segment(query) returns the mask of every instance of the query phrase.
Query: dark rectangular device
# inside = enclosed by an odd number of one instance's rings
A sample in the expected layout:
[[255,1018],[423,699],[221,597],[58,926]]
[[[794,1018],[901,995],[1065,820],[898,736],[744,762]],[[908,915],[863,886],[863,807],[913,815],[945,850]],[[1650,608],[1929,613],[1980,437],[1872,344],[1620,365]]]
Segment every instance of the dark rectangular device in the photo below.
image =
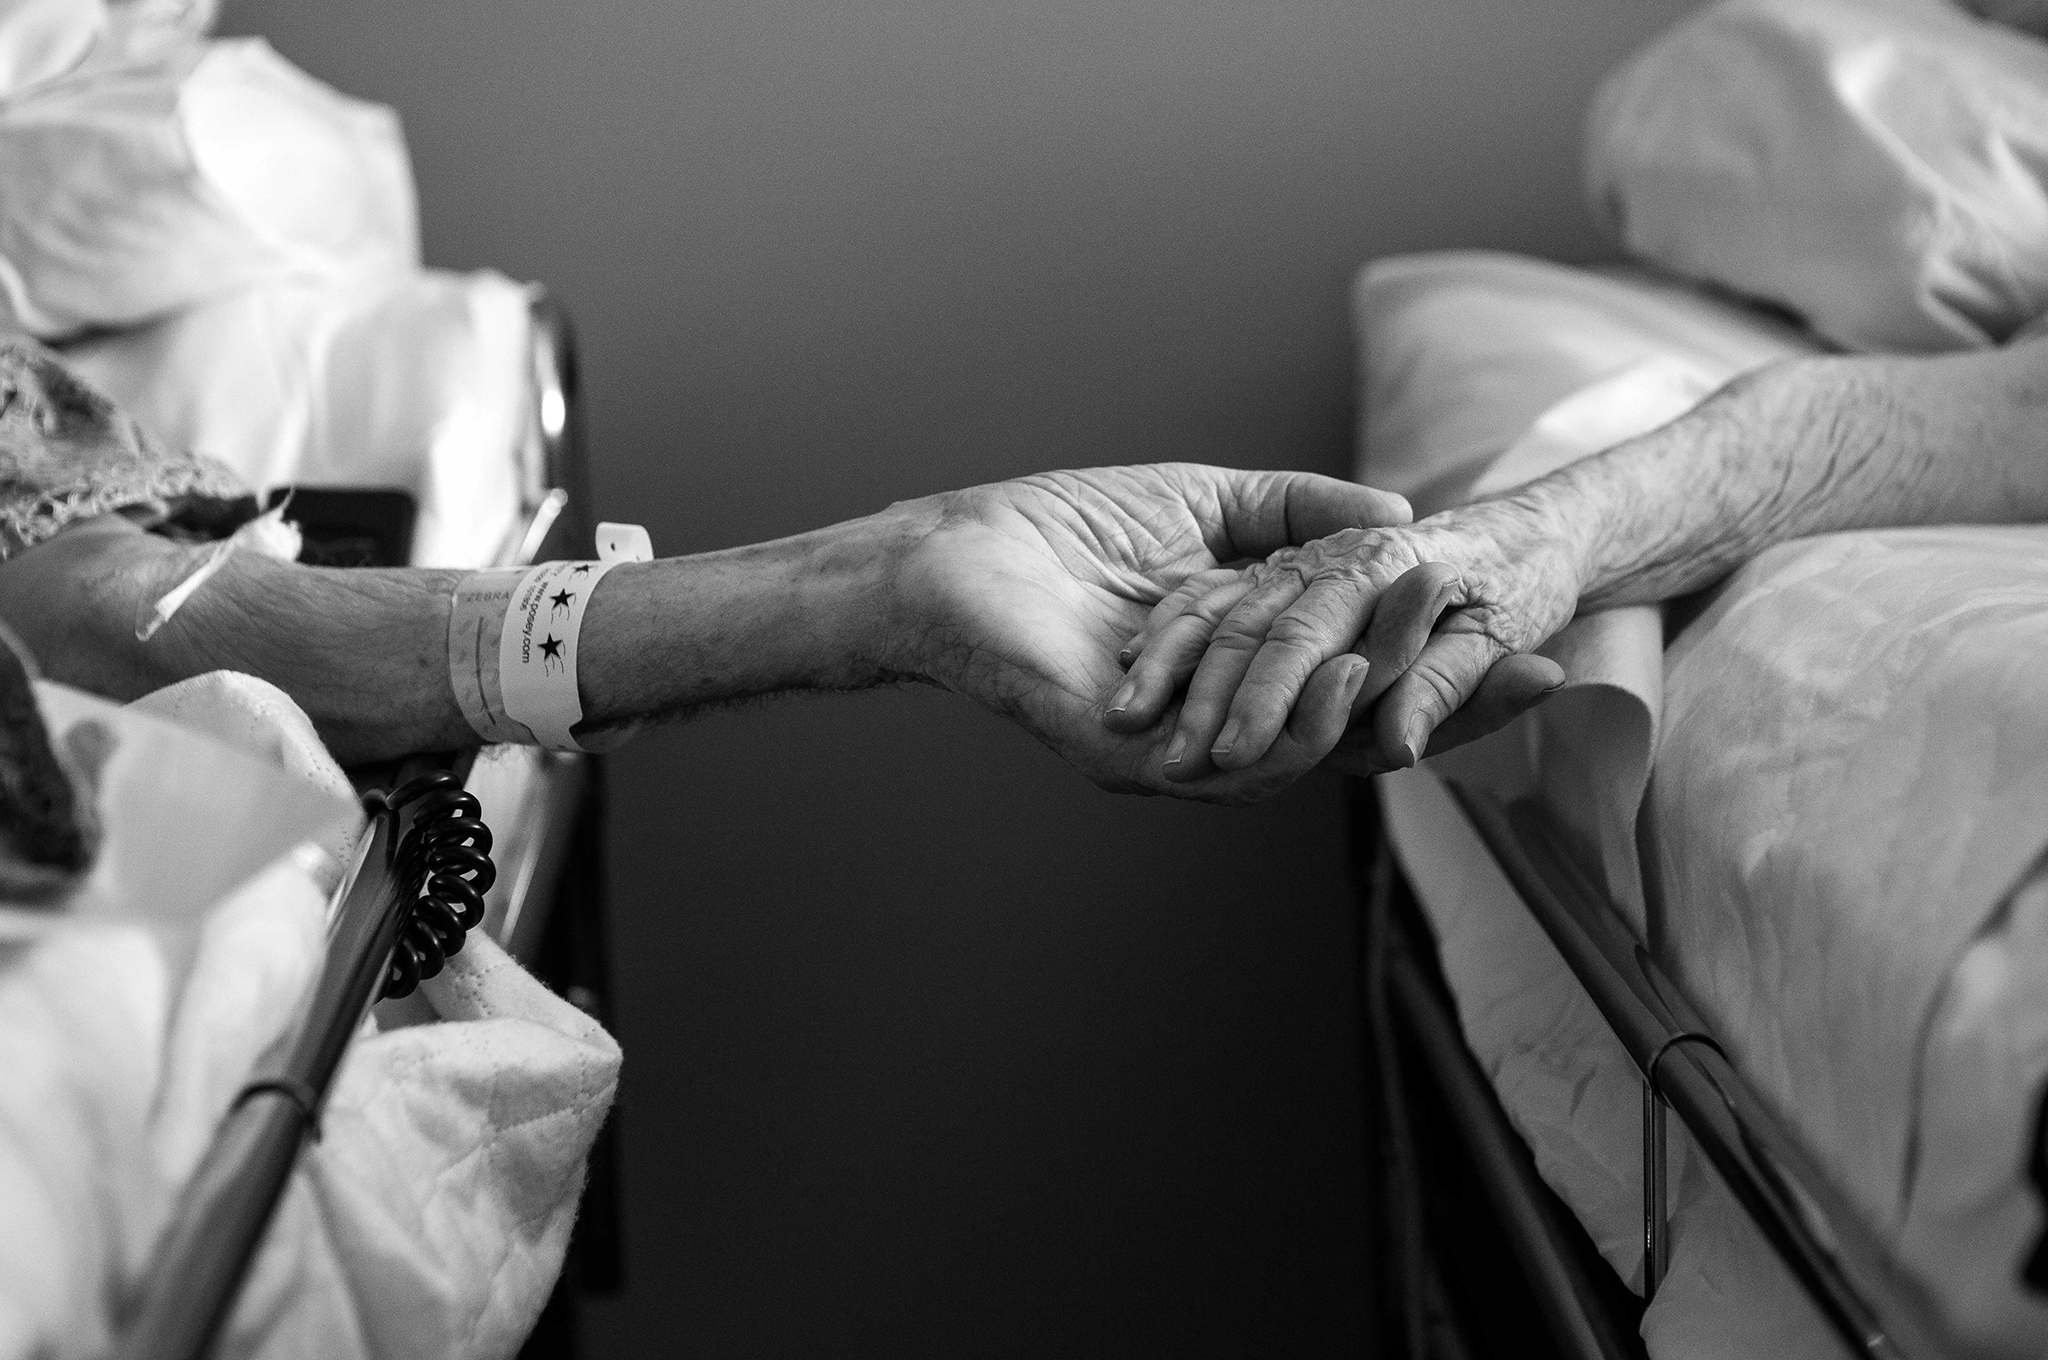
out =
[[418,506],[411,494],[398,488],[298,486],[272,488],[264,508],[273,508],[289,493],[292,503],[284,514],[300,528],[304,542],[298,560],[304,564],[336,567],[401,566],[408,565]]

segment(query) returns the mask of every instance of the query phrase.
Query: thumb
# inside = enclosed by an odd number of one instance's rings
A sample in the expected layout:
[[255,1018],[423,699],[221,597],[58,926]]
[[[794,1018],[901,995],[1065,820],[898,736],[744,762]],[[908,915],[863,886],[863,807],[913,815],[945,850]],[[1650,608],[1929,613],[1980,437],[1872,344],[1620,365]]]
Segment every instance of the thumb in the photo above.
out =
[[1218,523],[1208,526],[1210,551],[1222,562],[1266,556],[1282,548],[1308,543],[1345,529],[1408,524],[1413,513],[1404,496],[1313,473],[1215,469],[1220,477],[1218,488]]
[[1495,731],[1562,688],[1566,678],[1563,670],[1554,660],[1531,653],[1510,655],[1493,665],[1470,700],[1434,729],[1429,738],[1426,754],[1436,754]]

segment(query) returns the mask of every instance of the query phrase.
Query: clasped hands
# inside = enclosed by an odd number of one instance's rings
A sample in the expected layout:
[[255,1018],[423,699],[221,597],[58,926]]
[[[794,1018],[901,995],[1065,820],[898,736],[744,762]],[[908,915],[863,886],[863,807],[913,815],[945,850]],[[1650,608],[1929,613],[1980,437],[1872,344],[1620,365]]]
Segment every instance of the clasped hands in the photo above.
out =
[[947,494],[893,508],[922,522],[898,569],[898,585],[919,637],[905,670],[958,690],[1025,727],[1105,788],[1242,804],[1272,795],[1321,763],[1355,774],[1384,771],[1497,728],[1562,684],[1562,669],[1530,651],[1573,616],[1579,583],[1570,540],[1534,506],[1489,501],[1413,523],[1402,497],[1326,477],[1170,464],[1054,473]]

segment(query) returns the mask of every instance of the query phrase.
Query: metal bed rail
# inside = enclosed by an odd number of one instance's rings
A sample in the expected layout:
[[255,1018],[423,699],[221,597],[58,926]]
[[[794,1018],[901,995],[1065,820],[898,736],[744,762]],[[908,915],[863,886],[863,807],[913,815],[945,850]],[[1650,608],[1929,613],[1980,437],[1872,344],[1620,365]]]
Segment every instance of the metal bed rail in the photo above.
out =
[[376,813],[338,892],[340,908],[331,924],[326,956],[303,1015],[278,1055],[262,1064],[225,1117],[179,1197],[174,1213],[157,1246],[133,1312],[124,1324],[114,1354],[120,1360],[183,1360],[204,1355],[236,1296],[306,1138],[317,1135],[318,1111],[347,1045],[373,1004],[407,914],[394,874],[398,816],[387,810]]
[[[412,904],[401,899],[393,861],[406,819],[379,805],[335,896],[323,966],[297,1022],[242,1089],[179,1195],[137,1291],[117,1318],[117,1360],[200,1360],[225,1322],[306,1141],[318,1137],[318,1116],[344,1052],[371,1010]],[[596,785],[588,756],[520,751],[536,759],[523,764],[478,762],[465,755],[451,761],[467,783],[473,779],[486,810],[517,809],[500,851],[505,872],[488,894],[484,929],[518,958],[531,955],[546,925],[544,907],[567,856],[580,810]],[[500,550],[500,564],[517,567],[538,560],[545,548],[590,536],[580,508],[587,503],[573,334],[566,313],[537,285],[530,292],[532,386],[528,436],[518,451],[523,519]],[[405,772],[452,763],[431,757],[403,764]],[[583,986],[570,993],[585,1009],[602,1008]]]
[[1488,794],[1452,785],[1452,792],[1500,867],[1588,993],[1644,1077],[1645,1294],[1654,1288],[1663,1257],[1666,1188],[1663,1183],[1663,1114],[1675,1110],[1703,1156],[1853,1354],[1902,1360],[1933,1360],[1959,1351],[1923,1290],[1900,1272],[1879,1241],[1802,1145],[1736,1070],[1698,1014],[1592,881],[1558,847],[1563,843],[1547,814],[1532,800],[1505,804]]
[[[1528,1146],[1515,1131],[1477,1060],[1465,1043],[1453,1005],[1386,841],[1377,837],[1364,849],[1371,875],[1364,901],[1364,1006],[1378,1079],[1376,1099],[1388,1181],[1386,1237],[1397,1245],[1403,1309],[1398,1334],[1409,1354],[1472,1355],[1484,1351],[1460,1335],[1449,1345],[1433,1345],[1432,1304],[1455,1320],[1456,1312],[1438,1300],[1443,1285],[1427,1276],[1436,1257],[1424,1228],[1416,1122],[1409,1082],[1428,1083],[1443,1108],[1513,1264],[1530,1286],[1533,1305],[1559,1354],[1569,1360],[1642,1360],[1645,1351],[1637,1330],[1641,1305],[1607,1266],[1566,1207],[1542,1180]],[[1497,1279],[1486,1287],[1491,1301],[1502,1302]],[[1399,1038],[1406,1040],[1416,1062],[1405,1061]],[[1540,1346],[1521,1344],[1524,1354],[1542,1354]]]

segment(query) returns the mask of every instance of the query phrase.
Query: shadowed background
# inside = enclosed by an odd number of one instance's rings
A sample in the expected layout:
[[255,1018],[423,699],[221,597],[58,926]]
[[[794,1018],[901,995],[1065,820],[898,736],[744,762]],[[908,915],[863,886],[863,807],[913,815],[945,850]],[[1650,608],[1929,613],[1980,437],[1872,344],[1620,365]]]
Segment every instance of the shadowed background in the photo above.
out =
[[[224,30],[261,33],[318,77],[402,112],[418,174],[429,263],[544,280],[579,322],[600,517],[644,521],[661,553],[699,551],[790,533],[937,489],[1051,467],[1176,459],[1342,472],[1351,452],[1347,278],[1376,254],[1477,244],[1583,260],[1602,253],[1579,209],[1574,141],[1590,84],[1618,57],[1689,7],[1683,0],[1273,0],[868,0],[441,0],[420,4],[234,0]],[[591,1355],[1355,1355],[1362,1321],[1353,949],[1340,783],[1318,777],[1259,810],[1230,812],[1102,795],[1023,735],[949,695],[905,690],[731,710],[646,736],[611,761],[616,1024],[628,1052],[622,1112],[628,1290],[584,1309]]]

